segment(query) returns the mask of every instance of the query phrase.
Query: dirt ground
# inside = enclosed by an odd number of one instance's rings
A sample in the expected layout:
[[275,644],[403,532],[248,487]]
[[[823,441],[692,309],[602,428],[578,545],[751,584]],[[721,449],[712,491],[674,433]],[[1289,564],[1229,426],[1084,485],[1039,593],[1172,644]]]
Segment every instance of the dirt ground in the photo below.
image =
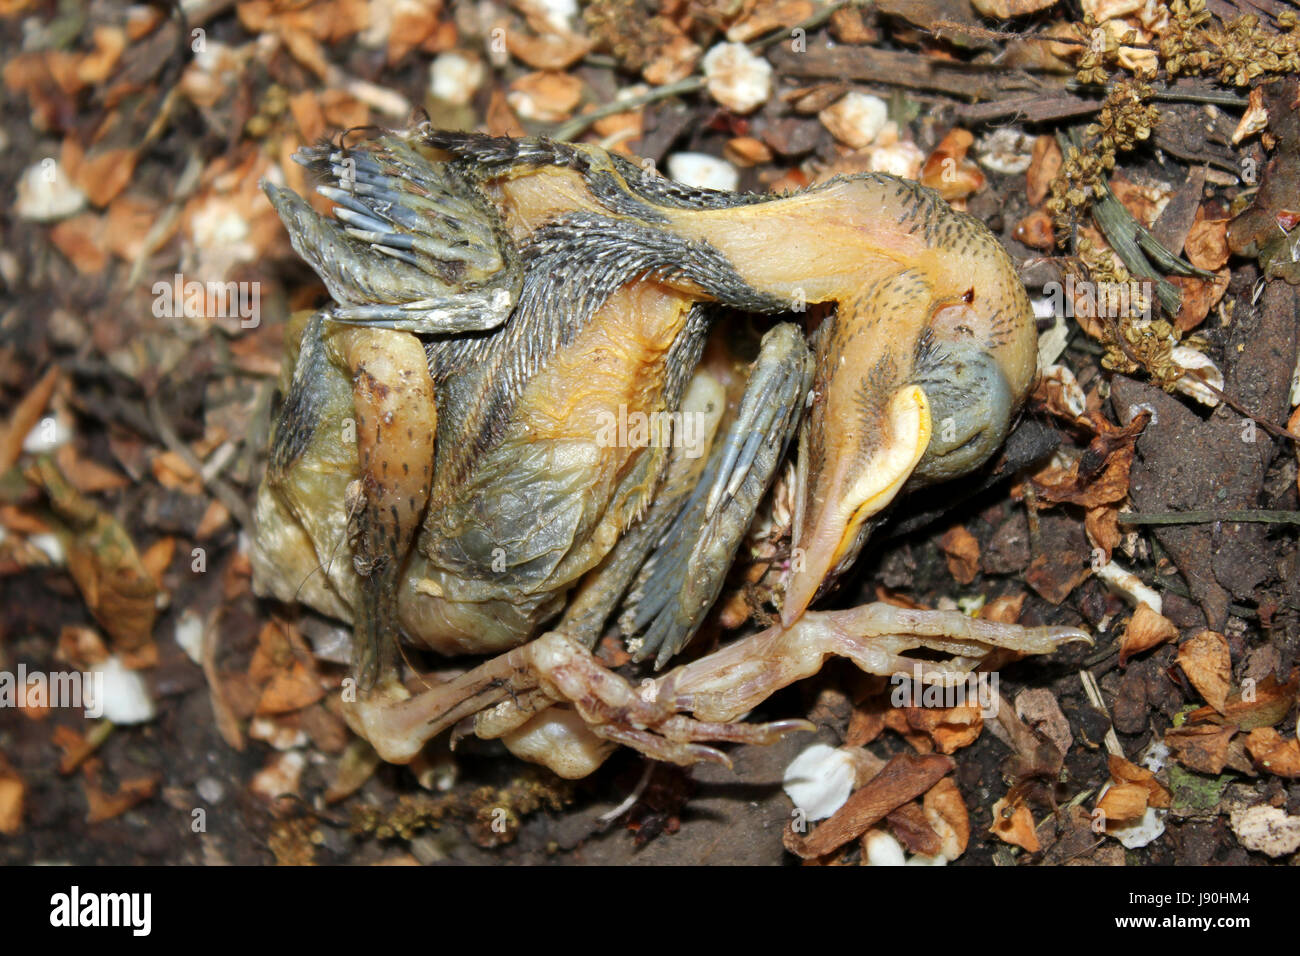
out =
[[[4,96],[0,104],[0,682],[0,857],[0,863],[857,864],[888,850],[965,865],[1283,865],[1300,861],[1300,661],[1296,374],[1300,270],[1300,40],[1292,5],[1281,0],[1123,3],[1096,0],[888,0],[871,6],[794,0],[506,0],[200,0],[172,5],[0,0]],[[264,177],[309,193],[295,148],[426,117],[437,126],[595,142],[678,176],[732,176],[738,189],[773,192],[876,169],[918,179],[987,224],[1009,249],[1040,312],[1040,381],[1003,453],[979,474],[897,503],[827,607],[881,600],[1020,623],[1082,626],[1096,638],[1041,657],[989,661],[1002,702],[995,717],[971,707],[898,707],[885,684],[840,661],[769,699],[748,721],[808,716],[818,731],[731,752],[734,768],[655,765],[623,749],[590,778],[568,783],[472,736],[436,742],[409,768],[381,764],[341,719],[348,633],[337,621],[253,595],[248,550],[289,315],[329,300],[257,186]],[[804,825],[781,783],[787,766],[813,742],[864,753],[877,773],[827,822]],[[26,675],[109,670],[112,714],[93,721],[14,680]],[[436,680],[462,663],[409,651],[409,663]],[[1147,295],[1108,309],[1093,294],[1133,282]],[[613,630],[599,653],[638,681]],[[222,304],[204,287],[186,308],[190,281],[236,290]],[[710,625],[691,654],[731,638]]]

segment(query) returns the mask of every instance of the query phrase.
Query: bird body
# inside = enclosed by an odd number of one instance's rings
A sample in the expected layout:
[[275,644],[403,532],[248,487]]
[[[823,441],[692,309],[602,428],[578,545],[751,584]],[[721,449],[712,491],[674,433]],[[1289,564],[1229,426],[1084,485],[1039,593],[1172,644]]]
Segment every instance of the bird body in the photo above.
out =
[[[259,494],[253,568],[258,589],[352,621],[362,697],[349,719],[392,759],[407,759],[432,732],[473,713],[481,736],[504,736],[515,751],[579,775],[616,741],[683,763],[717,756],[700,739],[768,739],[792,726],[708,725],[680,713],[709,711],[708,702],[637,701],[588,652],[615,616],[636,656],[663,668],[703,624],[783,468],[790,468],[789,549],[779,631],[749,663],[695,661],[672,684],[771,692],[824,657],[807,607],[856,557],[876,516],[906,486],[951,478],[981,466],[1000,445],[1034,377],[1036,340],[1032,311],[1009,257],[983,225],[914,183],[877,173],[845,178],[780,198],[686,189],[594,147],[449,133],[419,127],[346,150],[320,146],[299,154],[337,206],[326,218],[288,191],[267,188],[298,252],[323,276],[334,305],[294,324],[267,476]],[[412,699],[400,686],[394,649],[399,635],[442,653],[502,655],[456,682]],[[1078,631],[1001,641],[1051,647]],[[777,645],[808,660],[772,666]]]

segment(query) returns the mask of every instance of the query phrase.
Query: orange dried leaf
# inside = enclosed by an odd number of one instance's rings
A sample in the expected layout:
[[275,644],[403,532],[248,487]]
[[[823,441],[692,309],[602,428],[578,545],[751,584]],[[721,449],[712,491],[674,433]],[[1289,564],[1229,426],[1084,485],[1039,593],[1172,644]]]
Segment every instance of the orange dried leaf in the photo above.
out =
[[25,786],[23,779],[0,758],[0,833],[9,836],[17,834],[22,826]]
[[943,853],[950,860],[955,859],[964,852],[968,844],[970,832],[969,813],[957,786],[949,777],[943,777],[923,796],[923,808],[927,819],[943,841]]
[[1014,228],[1013,237],[1018,241],[1030,247],[1044,251],[1050,251],[1055,247],[1056,241],[1053,223],[1049,214],[1043,210],[1037,209],[1032,211],[1019,221]]
[[1229,760],[1229,750],[1232,738],[1237,732],[1237,727],[1204,724],[1170,729],[1165,733],[1165,742],[1175,753],[1179,762],[1189,769],[1202,773],[1216,775],[1220,773]]
[[67,567],[93,615],[119,648],[125,650],[137,649],[150,641],[157,612],[157,586],[141,561],[131,537],[118,521],[78,493],[60,473],[52,459],[42,458],[29,476],[47,493],[53,511],[64,524],[61,534],[67,553]]
[[1117,755],[1108,755],[1108,769],[1112,780],[1117,784],[1134,784],[1144,787],[1147,793],[1147,805],[1160,809],[1169,807],[1171,802],[1171,794],[1155,777],[1153,772],[1137,765]]
[[107,266],[109,258],[106,227],[103,217],[87,212],[60,222],[53,227],[50,234],[51,241],[81,274],[97,275]]
[[1036,853],[1041,849],[1032,815],[1021,799],[1017,798],[1013,805],[1005,797],[996,802],[993,808],[993,822],[989,830],[1005,843],[1021,847],[1029,853]]
[[1132,656],[1176,638],[1179,632],[1174,624],[1162,615],[1153,610],[1147,603],[1141,602],[1129,622],[1121,642],[1120,661],[1122,667]]
[[1178,654],[1178,663],[1192,684],[1206,701],[1219,713],[1223,713],[1231,686],[1231,658],[1226,638],[1217,632],[1203,630],[1180,646]]
[[1271,673],[1258,682],[1244,681],[1242,689],[1229,694],[1224,712],[1224,717],[1244,731],[1275,725],[1284,719],[1297,699],[1297,692],[1300,687],[1300,669],[1292,671],[1287,683],[1281,685]]
[[272,675],[258,702],[256,712],[260,715],[266,715],[286,713],[301,709],[320,700],[325,692],[316,675],[300,662],[295,661],[287,670],[281,670]]
[[950,201],[968,196],[983,187],[986,178],[977,163],[965,158],[973,140],[973,135],[967,130],[955,127],[944,138],[926,160],[919,178],[921,183],[937,191],[945,199]]
[[1185,241],[1185,252],[1187,260],[1196,267],[1213,272],[1224,266],[1229,256],[1226,234],[1229,219],[1202,219],[1198,217],[1191,228]]
[[963,526],[957,525],[946,532],[939,541],[939,547],[945,553],[949,570],[956,581],[963,585],[970,584],[978,574],[980,550],[977,539]]
[[0,473],[7,471],[18,461],[25,438],[41,418],[59,380],[60,373],[57,367],[50,367],[13,409],[8,422],[0,433]]
[[1255,765],[1261,770],[1275,775],[1292,779],[1300,778],[1300,741],[1295,738],[1285,739],[1272,727],[1263,727],[1252,730],[1244,743]]
[[912,729],[928,734],[934,742],[936,749],[945,754],[950,754],[975,742],[981,734],[983,727],[983,718],[980,708],[975,704],[968,703],[953,707],[932,707],[928,706],[903,708],[909,725]]
[[109,149],[101,153],[86,155],[78,166],[74,181],[86,195],[91,204],[98,208],[106,206],[126,188],[133,175],[137,159],[135,150],[128,148]]
[[56,462],[71,484],[82,494],[93,494],[105,491],[120,489],[130,484],[129,479],[115,470],[86,457],[81,456],[73,445],[68,444],[58,447],[55,453]]
[[1039,206],[1045,198],[1049,190],[1051,182],[1056,178],[1063,162],[1063,156],[1054,136],[1045,134],[1037,138],[1034,143],[1031,158],[1031,163],[1026,173],[1027,187],[1027,197],[1031,206]]
[[92,824],[115,818],[152,796],[156,792],[158,781],[157,777],[144,777],[122,780],[115,793],[108,793],[99,786],[99,772],[96,761],[85,765],[83,784],[88,806],[87,822]]
[[1107,822],[1128,822],[1140,818],[1146,811],[1148,804],[1148,791],[1143,785],[1136,783],[1123,783],[1109,787],[1097,805]]
[[571,116],[581,100],[582,82],[571,74],[548,71],[529,73],[517,79],[511,85],[507,100],[514,111],[524,118],[540,122],[560,122]]
[[983,620],[1006,624],[1015,624],[1019,621],[1027,595],[1023,592],[1018,594],[1001,596],[986,604],[979,612],[978,617]]

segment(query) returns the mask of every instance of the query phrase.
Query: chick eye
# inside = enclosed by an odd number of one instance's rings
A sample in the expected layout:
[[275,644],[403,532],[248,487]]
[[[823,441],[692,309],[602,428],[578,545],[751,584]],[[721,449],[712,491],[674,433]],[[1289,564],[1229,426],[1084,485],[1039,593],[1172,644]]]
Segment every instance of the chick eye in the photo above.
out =
[[965,304],[969,305],[973,302],[975,293],[973,287],[970,287],[962,296],[962,300]]

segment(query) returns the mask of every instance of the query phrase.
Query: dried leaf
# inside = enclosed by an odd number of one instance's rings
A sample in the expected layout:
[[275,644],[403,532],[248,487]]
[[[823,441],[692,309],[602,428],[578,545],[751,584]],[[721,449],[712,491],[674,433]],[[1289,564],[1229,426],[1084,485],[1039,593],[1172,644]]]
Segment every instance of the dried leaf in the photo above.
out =
[[1228,694],[1231,688],[1231,658],[1226,638],[1217,632],[1203,630],[1180,646],[1178,654],[1178,663],[1192,684],[1206,701],[1220,713],[1224,712]]
[[1152,609],[1147,603],[1141,602],[1127,625],[1121,642],[1120,653],[1120,665],[1124,666],[1132,656],[1174,639],[1178,637],[1178,630],[1172,622]]
[[943,777],[923,796],[923,806],[927,819],[942,839],[942,853],[950,860],[956,859],[964,852],[968,844],[970,832],[969,813],[956,784],[948,777]]
[[1022,592],[1014,595],[1003,595],[986,604],[979,612],[978,617],[983,620],[1006,624],[1018,624],[1027,595]]
[[591,51],[592,43],[589,39],[572,33],[560,34],[551,33],[543,36],[534,35],[521,30],[506,30],[506,47],[511,54],[534,70],[563,71],[574,65]]
[[1005,843],[1021,847],[1029,853],[1037,853],[1041,849],[1032,815],[1021,796],[1017,795],[1012,803],[1005,797],[996,802],[993,808],[993,822],[989,830]]
[[1097,809],[1101,811],[1107,822],[1126,822],[1138,819],[1145,813],[1148,805],[1148,791],[1143,785],[1135,783],[1124,783],[1110,786],[1098,803]]
[[1040,136],[1035,140],[1031,157],[1031,164],[1026,173],[1027,197],[1031,206],[1037,207],[1043,202],[1050,188],[1050,184],[1057,177],[1063,162],[1063,157],[1059,146],[1054,136],[1045,134]]
[[896,838],[911,853],[932,856],[939,854],[944,846],[940,836],[929,823],[920,803],[912,801],[892,811],[886,817],[886,822]]
[[50,240],[81,274],[96,275],[107,266],[109,258],[107,228],[103,217],[94,213],[87,212],[57,223],[50,232]]
[[83,784],[88,806],[87,822],[93,824],[115,818],[152,796],[156,791],[159,777],[142,777],[122,780],[114,793],[105,792],[100,786],[101,772],[99,760],[91,760],[83,766]]
[[1020,16],[1050,7],[1055,4],[1057,0],[972,0],[973,6],[983,15],[1000,19],[1007,19]]
[[1036,208],[1019,221],[1014,228],[1013,237],[1018,241],[1030,247],[1044,251],[1050,251],[1055,247],[1056,241],[1052,217],[1044,210]]
[[1188,769],[1201,773],[1218,775],[1229,761],[1229,750],[1232,737],[1238,732],[1235,726],[1220,726],[1209,724],[1169,729],[1165,735],[1165,742],[1175,753],[1179,762]]
[[1248,681],[1243,682],[1244,687],[1229,694],[1224,711],[1224,718],[1244,731],[1275,725],[1285,718],[1297,699],[1297,692],[1300,687],[1300,669],[1293,670],[1286,684],[1279,683],[1271,673],[1253,685]]
[[1084,455],[1066,472],[1049,466],[1033,478],[1038,497],[1054,502],[1066,502],[1090,508],[1121,502],[1128,496],[1129,474],[1135,452],[1135,443],[1150,418],[1150,412],[1142,412],[1127,426],[1122,427],[1111,424],[1103,415],[1094,411],[1088,417],[1096,433]]
[[1015,714],[1029,726],[1050,740],[1058,752],[1063,755],[1069,751],[1073,738],[1069,723],[1065,717],[1054,694],[1046,688],[1037,688],[1024,690],[1015,699]]
[[959,584],[966,585],[970,584],[978,574],[980,551],[978,541],[965,527],[958,525],[948,530],[940,539],[939,546],[947,557],[947,563],[950,573]]
[[0,433],[0,473],[7,471],[18,461],[25,438],[41,418],[59,380],[60,373],[57,367],[51,366],[13,409],[8,422]]
[[1254,763],[1260,770],[1282,777],[1293,779],[1300,778],[1300,741],[1295,738],[1285,739],[1272,727],[1262,727],[1251,731],[1244,744]]
[[529,73],[514,81],[507,96],[507,100],[513,110],[522,118],[526,120],[551,123],[560,122],[571,116],[581,100],[582,84],[578,78],[570,74],[548,71]]
[[981,734],[983,727],[983,718],[979,705],[968,703],[953,707],[910,707],[902,708],[912,729],[928,734],[941,754],[950,754],[975,742]]
[[1108,769],[1112,780],[1118,784],[1135,784],[1145,788],[1147,795],[1147,805],[1159,809],[1164,809],[1170,806],[1172,797],[1170,793],[1155,777],[1153,772],[1137,765],[1120,756],[1112,754],[1108,756]]
[[945,199],[949,201],[966,197],[982,188],[986,180],[984,174],[977,163],[967,158],[967,153],[973,142],[973,136],[967,129],[953,128],[944,138],[926,160],[919,179],[922,184],[936,190]]
[[1188,261],[1196,267],[1213,272],[1224,266],[1230,255],[1227,243],[1227,228],[1229,219],[1201,219],[1202,207],[1185,241],[1185,254]]
[[21,831],[25,791],[25,781],[8,764],[3,757],[0,757],[0,833],[10,837]]
[[68,569],[80,589],[89,609],[119,650],[138,649],[152,640],[152,630],[157,614],[157,585],[141,561],[131,537],[119,522],[78,493],[61,474],[52,459],[44,456],[28,476],[46,491],[53,510],[62,523],[60,534],[67,552]]
[[1179,288],[1181,295],[1180,306],[1174,323],[1179,332],[1185,333],[1199,326],[1223,297],[1227,290],[1231,276],[1230,268],[1224,267],[1218,271],[1213,279],[1204,279],[1193,276],[1166,276],[1167,280]]

